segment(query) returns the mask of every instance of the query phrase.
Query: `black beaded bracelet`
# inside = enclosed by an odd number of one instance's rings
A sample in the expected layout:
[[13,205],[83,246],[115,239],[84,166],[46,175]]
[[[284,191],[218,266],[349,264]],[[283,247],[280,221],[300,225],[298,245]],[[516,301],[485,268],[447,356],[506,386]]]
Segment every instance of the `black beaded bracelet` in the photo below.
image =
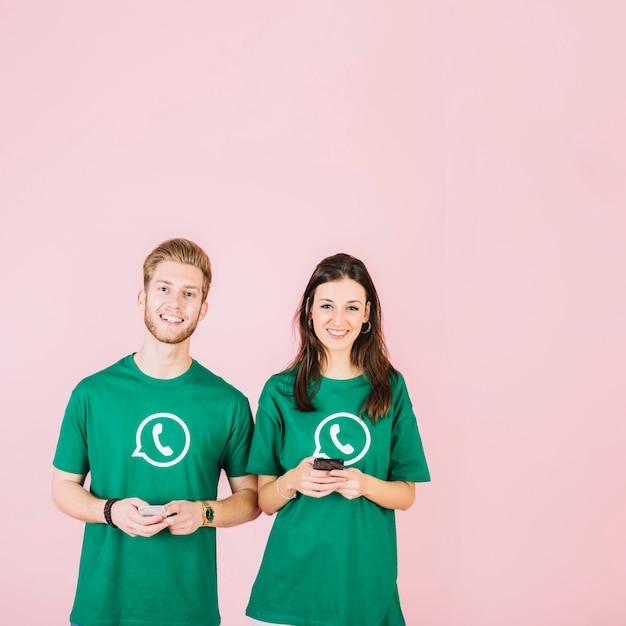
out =
[[104,506],[104,517],[107,524],[114,528],[118,527],[113,523],[111,515],[111,508],[115,502],[119,501],[119,498],[114,498],[107,500]]

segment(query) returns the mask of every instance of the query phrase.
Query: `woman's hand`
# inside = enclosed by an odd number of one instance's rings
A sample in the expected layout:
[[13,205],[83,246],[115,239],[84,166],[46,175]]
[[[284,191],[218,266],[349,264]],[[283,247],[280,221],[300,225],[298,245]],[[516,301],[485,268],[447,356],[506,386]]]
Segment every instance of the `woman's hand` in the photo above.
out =
[[314,456],[304,458],[297,466],[280,476],[258,475],[258,496],[259,506],[264,513],[271,515],[288,505],[291,500],[295,498],[298,492],[304,495],[316,498],[321,498],[327,496],[345,485],[345,478],[331,475],[330,471],[316,470],[312,468]]
[[355,468],[340,470],[332,470],[330,474],[345,481],[344,485],[336,489],[337,493],[350,500],[360,497],[364,497],[384,508],[406,510],[411,507],[415,499],[415,483],[403,481],[388,481],[379,479],[371,475],[362,472]]
[[344,477],[333,475],[330,471],[313,469],[313,464],[314,456],[304,458],[295,468],[294,468],[281,477],[280,486],[282,490],[286,486],[308,496],[318,498],[324,497],[344,486],[346,481]]
[[334,477],[339,478],[344,480],[344,485],[336,489],[337,493],[350,500],[366,495],[370,490],[372,479],[370,475],[366,474],[355,468],[340,470],[333,470],[329,473]]

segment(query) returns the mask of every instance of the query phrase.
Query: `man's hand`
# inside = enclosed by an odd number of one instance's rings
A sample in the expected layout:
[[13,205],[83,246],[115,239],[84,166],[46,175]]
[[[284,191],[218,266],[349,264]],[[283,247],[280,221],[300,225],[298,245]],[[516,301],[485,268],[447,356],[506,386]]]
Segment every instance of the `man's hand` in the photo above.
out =
[[186,535],[194,532],[203,525],[202,512],[203,507],[200,501],[193,502],[184,500],[171,501],[166,507],[167,513],[166,523],[171,533],[175,535]]
[[139,506],[147,505],[148,503],[136,497],[132,497],[116,501],[111,508],[111,518],[114,524],[122,531],[132,537],[141,536],[146,537],[150,537],[164,530],[168,525],[163,516],[143,516],[139,514],[138,509]]

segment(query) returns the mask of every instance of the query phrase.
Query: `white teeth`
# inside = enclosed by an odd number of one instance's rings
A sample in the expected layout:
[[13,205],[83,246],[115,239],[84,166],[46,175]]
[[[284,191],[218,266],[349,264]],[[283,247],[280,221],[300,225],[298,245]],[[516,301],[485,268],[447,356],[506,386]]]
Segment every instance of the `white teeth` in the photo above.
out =
[[348,332],[347,330],[343,330],[339,331],[338,330],[328,329],[329,334],[330,334],[335,337],[341,337],[345,336]]
[[161,318],[165,320],[166,321],[173,323],[180,323],[183,321],[182,318],[170,315],[161,315]]

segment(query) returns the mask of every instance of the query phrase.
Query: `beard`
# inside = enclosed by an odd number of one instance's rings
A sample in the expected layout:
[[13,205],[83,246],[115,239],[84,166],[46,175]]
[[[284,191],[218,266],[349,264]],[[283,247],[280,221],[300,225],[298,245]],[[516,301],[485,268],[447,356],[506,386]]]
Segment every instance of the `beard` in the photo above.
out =
[[188,339],[192,335],[196,328],[199,320],[197,319],[189,323],[189,325],[180,329],[177,334],[167,334],[161,332],[153,320],[148,314],[147,309],[144,315],[145,326],[154,337],[160,342],[173,345],[181,343]]

